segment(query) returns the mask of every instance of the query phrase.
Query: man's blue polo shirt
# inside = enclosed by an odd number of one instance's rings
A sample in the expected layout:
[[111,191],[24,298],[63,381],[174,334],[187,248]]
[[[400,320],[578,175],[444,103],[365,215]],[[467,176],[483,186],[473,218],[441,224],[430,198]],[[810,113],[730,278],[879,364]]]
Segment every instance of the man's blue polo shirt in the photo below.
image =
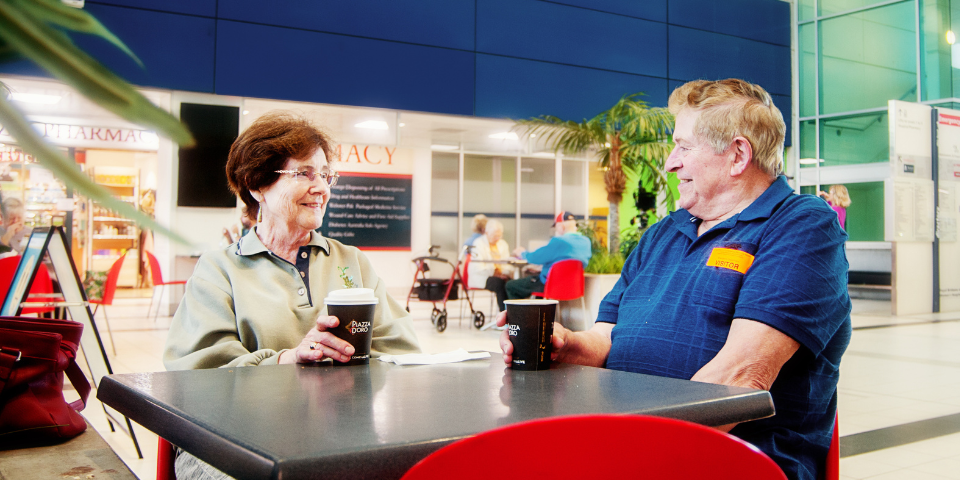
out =
[[752,205],[697,237],[700,220],[680,209],[647,231],[623,268],[621,279],[601,303],[597,322],[615,323],[607,368],[669,377],[689,379],[718,353],[725,341],[733,318],[744,318],[768,324],[801,343],[801,348],[783,367],[770,391],[776,408],[775,417],[738,424],[731,433],[755,445],[774,459],[791,479],[817,479],[829,449],[835,415],[839,363],[851,336],[845,241],[847,237],[829,206],[815,196],[795,194],[781,175]]

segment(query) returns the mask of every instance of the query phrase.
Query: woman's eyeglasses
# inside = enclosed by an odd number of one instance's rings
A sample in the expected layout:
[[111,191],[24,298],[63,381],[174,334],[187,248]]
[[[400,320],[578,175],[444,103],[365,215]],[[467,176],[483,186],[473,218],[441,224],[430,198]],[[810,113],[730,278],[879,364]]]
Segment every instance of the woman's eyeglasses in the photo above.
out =
[[318,176],[329,186],[334,186],[337,182],[339,177],[339,173],[333,173],[327,170],[316,171],[315,169],[311,168],[300,170],[278,170],[274,173],[289,174],[295,179],[293,180],[314,182]]

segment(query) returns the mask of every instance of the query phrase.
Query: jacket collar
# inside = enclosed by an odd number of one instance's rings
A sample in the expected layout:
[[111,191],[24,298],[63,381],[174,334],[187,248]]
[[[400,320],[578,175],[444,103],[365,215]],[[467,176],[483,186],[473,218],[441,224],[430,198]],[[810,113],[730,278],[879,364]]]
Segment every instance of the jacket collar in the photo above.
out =
[[[256,226],[238,241],[237,255],[246,256],[250,256],[271,251],[264,245],[256,233]],[[306,246],[312,246],[319,247],[325,254],[330,255],[330,250],[329,243],[327,239],[315,231],[310,231],[310,239]]]

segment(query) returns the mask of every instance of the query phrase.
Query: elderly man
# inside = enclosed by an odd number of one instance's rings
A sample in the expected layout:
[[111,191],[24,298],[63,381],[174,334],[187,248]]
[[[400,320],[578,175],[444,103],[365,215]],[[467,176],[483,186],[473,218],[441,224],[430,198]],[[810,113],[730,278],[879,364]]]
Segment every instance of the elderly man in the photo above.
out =
[[[795,194],[781,175],[785,126],[781,115],[763,88],[740,80],[692,81],[676,89],[669,99],[669,109],[676,115],[675,146],[665,167],[679,177],[680,209],[650,228],[624,266],[620,281],[602,302],[595,327],[585,332],[571,332],[556,324],[553,342],[555,360],[704,382],[770,390],[777,412],[774,417],[720,428],[756,445],[776,461],[790,479],[817,479],[824,465],[836,414],[838,367],[851,335],[850,302],[846,286],[845,235],[830,208],[814,196]],[[500,340],[508,365],[512,348],[505,335]]]
[[527,252],[523,248],[519,247],[514,251],[514,255],[527,261],[532,264],[542,266],[539,273],[519,279],[506,282],[505,287],[508,299],[528,298],[535,292],[543,292],[550,268],[557,262],[568,259],[578,259],[586,266],[592,254],[590,240],[578,232],[574,215],[565,211],[557,215],[554,222],[555,236],[545,245],[531,252]]

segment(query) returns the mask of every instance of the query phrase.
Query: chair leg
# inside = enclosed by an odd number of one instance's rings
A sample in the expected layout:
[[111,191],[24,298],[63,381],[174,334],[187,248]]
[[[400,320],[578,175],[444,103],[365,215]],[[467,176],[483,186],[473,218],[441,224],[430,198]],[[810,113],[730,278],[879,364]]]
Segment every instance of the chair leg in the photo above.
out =
[[110,326],[106,306],[104,306],[104,313],[105,323],[107,327],[108,333],[109,339],[110,337],[111,348],[115,357],[117,355],[115,347],[115,343]]
[[162,308],[162,303],[163,295],[166,289],[165,290],[166,285],[159,285],[160,293],[157,302],[157,307],[156,311],[154,315],[154,322],[157,323],[159,315],[159,313]]
[[[157,289],[158,286],[154,285],[151,300],[150,306],[148,308],[148,313],[147,317],[149,318],[153,311],[153,307],[155,302],[156,297]],[[158,312],[159,310],[159,305],[158,307]],[[156,316],[155,318],[155,323],[156,321]]]

